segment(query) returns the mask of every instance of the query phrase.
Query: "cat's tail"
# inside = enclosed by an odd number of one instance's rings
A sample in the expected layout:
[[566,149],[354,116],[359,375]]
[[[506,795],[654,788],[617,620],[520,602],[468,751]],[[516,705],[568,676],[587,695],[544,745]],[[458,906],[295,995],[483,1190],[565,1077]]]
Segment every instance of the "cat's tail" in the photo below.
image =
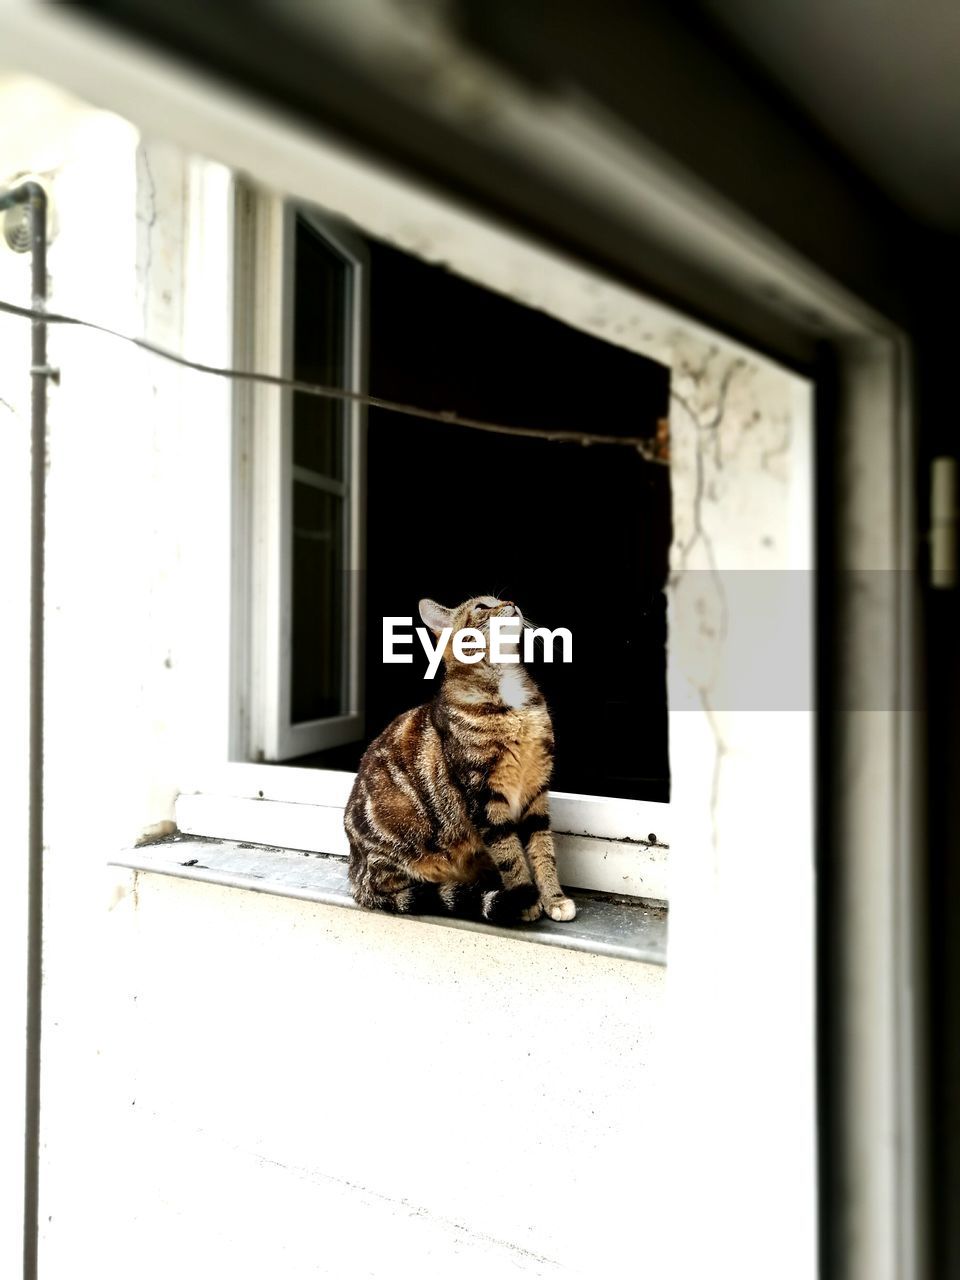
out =
[[539,899],[539,890],[532,884],[524,884],[510,889],[485,882],[437,884],[411,880],[407,886],[392,892],[377,891],[368,885],[354,885],[354,896],[359,905],[397,914],[446,916],[482,921],[493,924],[512,924],[520,922],[524,910],[534,906]]

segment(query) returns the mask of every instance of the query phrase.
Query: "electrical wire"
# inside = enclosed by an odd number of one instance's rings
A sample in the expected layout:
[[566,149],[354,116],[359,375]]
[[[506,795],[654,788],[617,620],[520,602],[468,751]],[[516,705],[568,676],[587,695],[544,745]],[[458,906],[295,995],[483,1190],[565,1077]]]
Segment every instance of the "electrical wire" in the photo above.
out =
[[453,411],[435,410],[393,401],[361,392],[314,383],[263,372],[241,370],[214,365],[188,358],[141,337],[126,334],[99,323],[60,313],[36,310],[0,300],[0,312],[24,319],[43,320],[50,324],[84,328],[133,345],[152,355],[193,371],[230,380],[257,383],[333,400],[361,405],[411,417],[479,431],[582,445],[610,445],[633,448],[648,464],[669,466],[662,429],[655,438],[517,426],[468,417]]

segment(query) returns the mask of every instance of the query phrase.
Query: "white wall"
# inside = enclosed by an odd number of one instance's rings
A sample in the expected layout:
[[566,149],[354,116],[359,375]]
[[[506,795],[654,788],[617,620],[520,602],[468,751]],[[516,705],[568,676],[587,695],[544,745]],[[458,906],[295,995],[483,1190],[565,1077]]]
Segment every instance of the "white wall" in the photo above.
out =
[[[656,1267],[668,1210],[685,1207],[681,1231],[667,1240],[671,1261],[733,1256],[746,1229],[764,1241],[744,1275],[766,1275],[767,1246],[790,1239],[778,1276],[810,1276],[813,1253],[813,1061],[809,718],[708,705],[743,657],[722,617],[716,568],[781,570],[809,565],[808,398],[800,381],[660,307],[302,139],[270,147],[263,164],[290,171],[285,188],[355,218],[372,231],[672,367],[677,400],[672,418],[676,536],[671,618],[672,772],[681,802],[669,984],[655,968],[202,886],[104,872],[116,848],[169,821],[178,781],[225,757],[228,707],[230,415],[226,389],[98,336],[58,330],[50,346],[64,379],[51,398],[46,901],[41,1255],[45,1276],[72,1273],[83,1256],[98,1274],[400,1275],[416,1272],[550,1275],[561,1264],[582,1275]],[[191,208],[198,194],[225,213],[226,171],[195,165],[178,146],[142,142],[131,125],[22,80],[0,85],[19,167],[51,170],[62,230],[51,252],[52,304],[228,364],[228,235],[200,242]],[[0,289],[20,298],[25,264],[0,254]],[[0,392],[23,417],[25,383],[5,361]],[[361,1105],[383,1070],[398,1092],[376,1113]],[[11,503],[22,502],[23,459],[8,435]],[[767,834],[788,809],[797,819],[779,834],[772,859]],[[730,364],[737,368],[724,414],[717,412]],[[26,336],[2,320],[11,354]],[[747,1015],[758,1008],[774,1031],[766,1035]],[[23,654],[10,648],[11,687]]]
[[[93,1275],[350,1275],[554,1274],[560,1262],[591,1275],[595,1247],[585,1222],[602,1227],[601,1246],[620,1253],[632,1239],[637,1182],[656,1172],[656,1158],[623,1170],[624,1152],[640,1152],[655,1094],[649,1061],[665,983],[660,969],[263,897],[104,870],[111,853],[170,820],[177,778],[226,751],[230,421],[226,391],[102,336],[55,328],[49,346],[63,379],[51,393],[48,516],[47,800],[41,1185],[41,1276]],[[222,363],[229,298],[226,245],[189,242],[191,199],[227,200],[215,168],[197,171],[177,147],[142,142],[128,123],[16,78],[0,85],[7,118],[33,119],[11,167],[40,168],[51,178],[60,229],[50,253],[51,305]],[[26,429],[28,325],[2,320],[9,358],[0,390]],[[26,456],[8,427],[11,511],[25,512]],[[0,253],[0,294],[23,302],[28,260]],[[5,1171],[15,1192],[20,1165],[16,1090],[11,1099]],[[25,655],[3,654],[14,688]],[[14,1032],[9,1063],[18,1068],[22,1045]],[[15,1028],[23,1010],[12,1001],[6,1024]],[[13,1275],[19,1245],[4,1241]]]
[[[49,336],[50,361],[61,369],[61,384],[49,390],[46,684],[42,1224],[55,1232],[59,1206],[46,1195],[47,1176],[58,1167],[72,1167],[92,1221],[106,1223],[109,1212],[73,1161],[72,1123],[55,1121],[61,1097],[69,1112],[87,1106],[76,1087],[93,1061],[122,1045],[129,1029],[118,1020],[109,1046],[102,1037],[106,1010],[91,963],[93,950],[111,939],[106,908],[124,881],[103,871],[108,854],[171,820],[177,769],[188,760],[220,752],[226,739],[226,674],[222,657],[228,633],[230,420],[223,391],[218,412],[211,409],[211,392],[121,343],[87,332],[55,328]],[[35,81],[9,76],[0,80],[0,183],[27,169],[51,180],[59,230],[49,252],[50,306],[178,346],[184,339],[184,197],[188,164],[179,149],[158,147],[151,155],[159,179],[154,205],[135,129],[114,115],[91,109]],[[20,820],[26,737],[26,596],[29,397],[29,324],[1,316],[0,518],[3,529],[3,630],[0,636],[4,764],[13,806],[8,879],[0,899],[3,982],[2,1180],[13,1210],[0,1245],[0,1274],[18,1273],[17,1206],[22,1172],[23,948],[26,859]],[[0,250],[0,296],[29,305],[29,258]],[[107,1154],[122,1135],[102,1126],[98,1139]],[[190,335],[193,349],[211,349],[204,335]],[[115,967],[130,960],[115,952]]]
[[59,1066],[56,1110],[46,1112],[46,1132],[58,1135],[45,1165],[45,1275],[69,1274],[72,1257],[96,1259],[97,1276],[497,1276],[595,1274],[632,1255],[663,1161],[646,1137],[658,1097],[652,1060],[663,1002],[662,969],[220,888],[141,875],[136,890],[114,908],[93,968],[101,1024],[100,1057]]

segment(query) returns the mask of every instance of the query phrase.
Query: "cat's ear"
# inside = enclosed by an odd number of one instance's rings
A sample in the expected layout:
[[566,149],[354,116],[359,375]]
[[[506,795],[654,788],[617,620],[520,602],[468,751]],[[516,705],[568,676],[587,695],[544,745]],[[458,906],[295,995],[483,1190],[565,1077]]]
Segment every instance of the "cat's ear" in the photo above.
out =
[[445,628],[451,626],[453,611],[430,599],[422,599],[419,603],[419,613],[422,620],[425,624],[436,636]]

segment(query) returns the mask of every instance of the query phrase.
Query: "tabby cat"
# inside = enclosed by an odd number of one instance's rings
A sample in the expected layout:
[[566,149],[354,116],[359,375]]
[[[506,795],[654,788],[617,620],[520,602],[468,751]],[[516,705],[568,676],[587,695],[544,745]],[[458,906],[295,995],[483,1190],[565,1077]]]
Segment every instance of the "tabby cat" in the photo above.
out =
[[[402,913],[468,916],[496,923],[536,920],[544,909],[553,920],[572,921],[577,909],[559,886],[548,809],[547,788],[552,769],[554,744],[550,717],[543,697],[521,664],[491,664],[488,644],[480,661],[468,664],[458,660],[449,642],[444,651],[445,675],[433,701],[402,714],[366,749],[344,814],[350,848],[349,872],[355,899],[361,906]],[[420,618],[437,637],[444,628],[476,628],[489,640],[489,621],[493,615],[517,620],[504,637],[520,636],[525,621],[514,603],[483,596],[448,609],[430,600],[420,601]]]

